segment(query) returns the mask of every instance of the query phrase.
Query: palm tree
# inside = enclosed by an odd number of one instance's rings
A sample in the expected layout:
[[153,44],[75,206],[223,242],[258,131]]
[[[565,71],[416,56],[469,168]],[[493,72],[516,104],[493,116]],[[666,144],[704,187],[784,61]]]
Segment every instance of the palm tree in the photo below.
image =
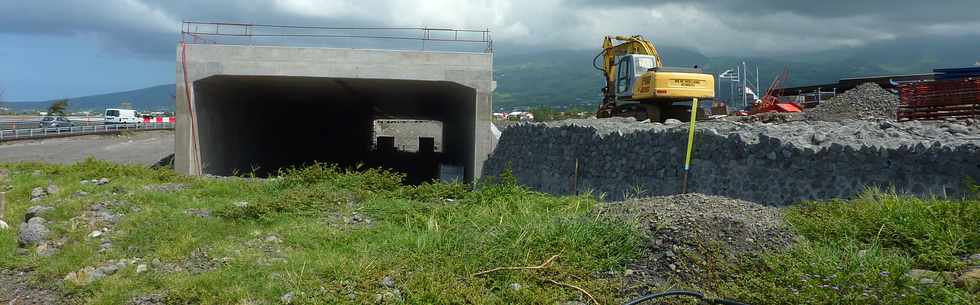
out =
[[65,115],[65,111],[67,110],[68,106],[68,100],[66,99],[61,99],[53,102],[51,106],[48,109],[49,116],[50,115]]

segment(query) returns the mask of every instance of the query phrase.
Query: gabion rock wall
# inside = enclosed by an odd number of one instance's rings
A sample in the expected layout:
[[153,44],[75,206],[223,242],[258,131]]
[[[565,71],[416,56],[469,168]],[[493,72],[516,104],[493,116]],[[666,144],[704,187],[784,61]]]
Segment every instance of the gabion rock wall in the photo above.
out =
[[[892,188],[899,192],[925,196],[959,197],[968,194],[963,183],[965,177],[980,178],[980,128],[947,123],[943,126],[906,123],[853,121],[837,122],[794,122],[777,125],[763,124],[755,125],[723,121],[699,123],[688,188],[690,192],[727,196],[772,205],[784,205],[811,199],[850,198],[873,186]],[[541,191],[556,194],[567,194],[590,191],[611,201],[632,197],[676,194],[680,192],[688,125],[669,125],[641,123],[628,119],[605,119],[601,120],[573,120],[544,124],[525,124],[505,129],[497,148],[484,167],[484,175],[499,175],[508,166],[521,183]]]

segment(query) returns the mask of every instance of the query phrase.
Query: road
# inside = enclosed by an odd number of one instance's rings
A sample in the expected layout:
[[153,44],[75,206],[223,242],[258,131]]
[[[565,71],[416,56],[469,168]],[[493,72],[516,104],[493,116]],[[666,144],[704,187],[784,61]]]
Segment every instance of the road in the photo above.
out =
[[164,157],[174,153],[174,137],[172,131],[143,131],[145,132],[125,133],[121,135],[94,135],[36,140],[26,140],[0,144],[0,163],[7,162],[37,161],[51,163],[74,163],[85,159],[90,156],[98,159],[127,164],[135,164],[152,165]]
[[[31,128],[38,128],[42,116],[24,115],[0,115],[0,130],[5,130]],[[101,116],[91,116],[87,117],[79,116],[66,116],[70,121],[77,126],[88,125],[99,125],[104,124],[104,118]]]

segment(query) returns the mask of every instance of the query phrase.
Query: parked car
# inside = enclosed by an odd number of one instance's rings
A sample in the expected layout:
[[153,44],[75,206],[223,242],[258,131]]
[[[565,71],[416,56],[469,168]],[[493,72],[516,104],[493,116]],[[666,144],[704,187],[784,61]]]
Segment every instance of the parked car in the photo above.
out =
[[140,123],[143,121],[135,110],[127,109],[106,109],[104,117],[105,124],[131,124]]
[[46,116],[41,119],[39,126],[41,128],[52,128],[71,127],[75,125],[69,120],[65,117],[61,116],[56,117],[50,116]]

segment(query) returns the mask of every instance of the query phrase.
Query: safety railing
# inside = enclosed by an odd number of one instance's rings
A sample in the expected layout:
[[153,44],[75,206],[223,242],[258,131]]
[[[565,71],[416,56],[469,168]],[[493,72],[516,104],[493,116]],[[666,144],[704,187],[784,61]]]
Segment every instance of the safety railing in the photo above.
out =
[[422,50],[439,48],[438,43],[463,44],[475,44],[485,46],[483,52],[491,53],[493,49],[493,44],[490,30],[479,30],[421,27],[340,27],[306,26],[213,22],[184,21],[181,30],[181,42],[193,43],[259,45],[282,44],[293,45],[306,43],[305,39],[340,39],[414,41],[420,44],[408,46],[420,47]]
[[76,136],[94,134],[111,133],[123,131],[167,130],[174,128],[174,124],[169,122],[163,122],[161,123],[153,122],[147,123],[115,124],[74,126],[68,127],[31,128],[4,130],[0,130],[0,142],[28,139],[37,139],[57,137]]

